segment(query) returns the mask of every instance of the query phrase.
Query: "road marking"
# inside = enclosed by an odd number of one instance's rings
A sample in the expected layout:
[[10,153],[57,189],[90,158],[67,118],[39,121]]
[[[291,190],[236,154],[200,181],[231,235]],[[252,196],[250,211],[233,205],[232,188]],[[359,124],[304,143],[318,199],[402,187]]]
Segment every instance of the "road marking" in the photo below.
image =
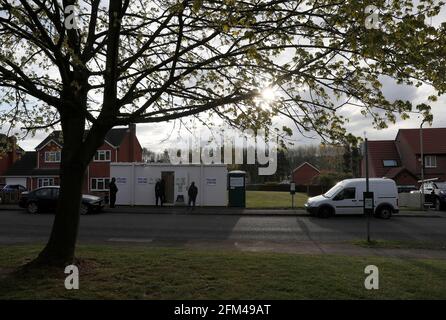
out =
[[135,238],[111,238],[106,241],[115,242],[134,242],[145,243],[149,243],[153,241],[153,239]]

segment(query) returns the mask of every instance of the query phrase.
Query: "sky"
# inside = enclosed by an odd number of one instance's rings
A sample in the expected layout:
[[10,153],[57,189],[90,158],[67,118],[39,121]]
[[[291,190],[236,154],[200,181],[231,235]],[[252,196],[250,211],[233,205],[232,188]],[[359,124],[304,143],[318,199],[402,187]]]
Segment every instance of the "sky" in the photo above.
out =
[[[380,130],[373,128],[371,118],[363,116],[357,108],[351,106],[341,109],[340,113],[348,117],[349,121],[345,126],[348,132],[358,136],[364,137],[364,132],[369,140],[391,140],[395,138],[399,129],[404,128],[417,128],[421,125],[421,120],[418,115],[413,114],[410,119],[406,120],[397,119],[395,124],[388,123],[388,128]],[[155,124],[137,124],[137,136],[142,146],[153,151],[160,152],[171,147],[173,143],[177,142],[180,136],[184,136],[187,131],[184,126],[178,121],[172,121],[168,122]],[[410,101],[415,105],[420,103],[427,102],[427,98],[433,93],[433,89],[426,86],[417,87],[397,85],[392,79],[382,79],[383,92],[390,101],[397,99],[406,99]],[[446,95],[442,95],[436,103],[429,103],[432,107],[433,121],[432,126],[425,124],[424,128],[430,127],[446,127]],[[321,139],[314,133],[308,133],[306,137],[302,136],[296,129],[291,139],[295,146],[319,144]],[[21,147],[27,151],[32,151],[50,132],[39,131],[34,137],[29,136],[18,142]],[[274,121],[277,126],[286,125],[293,129],[293,125],[290,120],[278,118]],[[202,126],[198,125],[198,131],[208,131]]]
[[[352,107],[340,111],[345,115],[348,115],[349,121],[345,126],[347,131],[357,136],[364,137],[364,131],[369,140],[390,140],[394,139],[399,129],[404,128],[418,128],[422,122],[417,115],[412,115],[410,119],[406,120],[397,119],[396,124],[388,124],[388,129],[377,130],[372,127],[372,120],[368,117],[364,117],[359,110]],[[170,122],[155,124],[137,124],[137,136],[142,146],[154,151],[161,152],[171,146],[173,142],[176,142],[180,136],[184,135],[186,129],[180,127],[180,122]],[[426,102],[427,98],[432,92],[428,87],[423,86],[419,88],[399,86],[389,81],[383,83],[383,89],[387,98],[391,100],[399,98],[404,98],[410,100],[415,104]],[[437,102],[431,104],[434,119],[431,127],[446,127],[446,94],[439,98]],[[29,137],[24,140],[19,141],[19,145],[27,151],[33,150],[49,133],[41,131],[33,137]],[[297,132],[291,137],[295,146],[316,144],[320,143],[320,139],[314,134],[309,133],[309,137],[304,137]],[[292,124],[289,121],[281,119],[276,119],[276,124],[286,124],[292,128]],[[427,123],[424,128],[430,127]]]

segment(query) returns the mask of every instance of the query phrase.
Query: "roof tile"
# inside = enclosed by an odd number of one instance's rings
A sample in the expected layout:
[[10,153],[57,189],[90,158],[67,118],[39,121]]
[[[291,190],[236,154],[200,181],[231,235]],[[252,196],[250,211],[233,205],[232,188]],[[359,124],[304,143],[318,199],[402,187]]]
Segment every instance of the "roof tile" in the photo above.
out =
[[[128,128],[113,128],[106,134],[105,141],[109,142],[111,144],[116,147],[120,146],[128,130]],[[46,137],[36,148],[36,150],[38,150],[45,146],[49,141],[53,140],[57,143],[61,145],[63,144],[63,139],[62,132],[59,130],[55,130]],[[84,135],[88,134],[88,130],[86,130]]]
[[28,176],[33,175],[33,172],[36,167],[37,163],[37,152],[26,152],[21,158],[21,159],[16,161],[4,174],[4,176]]
[[[423,152],[426,154],[446,154],[446,128],[423,128]],[[403,138],[408,143],[412,150],[416,154],[420,154],[420,128],[414,129],[400,129],[398,133],[396,138],[397,140]]]
[[392,169],[395,169],[395,167],[384,167],[383,160],[397,160],[397,166],[401,166],[401,161],[397,150],[394,141],[390,140],[382,140],[380,141],[368,141],[368,152],[370,164],[374,169],[376,177],[382,177],[386,176],[387,172]]

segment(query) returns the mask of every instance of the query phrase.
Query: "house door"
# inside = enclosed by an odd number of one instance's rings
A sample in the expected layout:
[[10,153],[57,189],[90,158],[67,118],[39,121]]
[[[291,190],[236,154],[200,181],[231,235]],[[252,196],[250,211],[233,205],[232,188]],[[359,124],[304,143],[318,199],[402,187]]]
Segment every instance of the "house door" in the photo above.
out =
[[174,202],[174,172],[168,171],[170,172],[161,172],[161,177],[164,181],[165,185],[165,202],[171,204],[175,203]]

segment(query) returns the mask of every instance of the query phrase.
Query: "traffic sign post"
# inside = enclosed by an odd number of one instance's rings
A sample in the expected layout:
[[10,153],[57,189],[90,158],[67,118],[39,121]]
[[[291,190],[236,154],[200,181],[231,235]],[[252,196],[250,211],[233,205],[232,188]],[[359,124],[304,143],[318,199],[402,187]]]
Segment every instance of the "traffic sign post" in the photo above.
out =
[[363,192],[363,200],[364,198],[363,205],[363,209],[367,219],[367,241],[370,242],[370,218],[373,214],[374,210],[374,193],[372,192]]
[[291,183],[290,184],[290,193],[292,197],[292,207],[294,210],[294,197],[296,192],[295,191],[295,183],[293,182]]

